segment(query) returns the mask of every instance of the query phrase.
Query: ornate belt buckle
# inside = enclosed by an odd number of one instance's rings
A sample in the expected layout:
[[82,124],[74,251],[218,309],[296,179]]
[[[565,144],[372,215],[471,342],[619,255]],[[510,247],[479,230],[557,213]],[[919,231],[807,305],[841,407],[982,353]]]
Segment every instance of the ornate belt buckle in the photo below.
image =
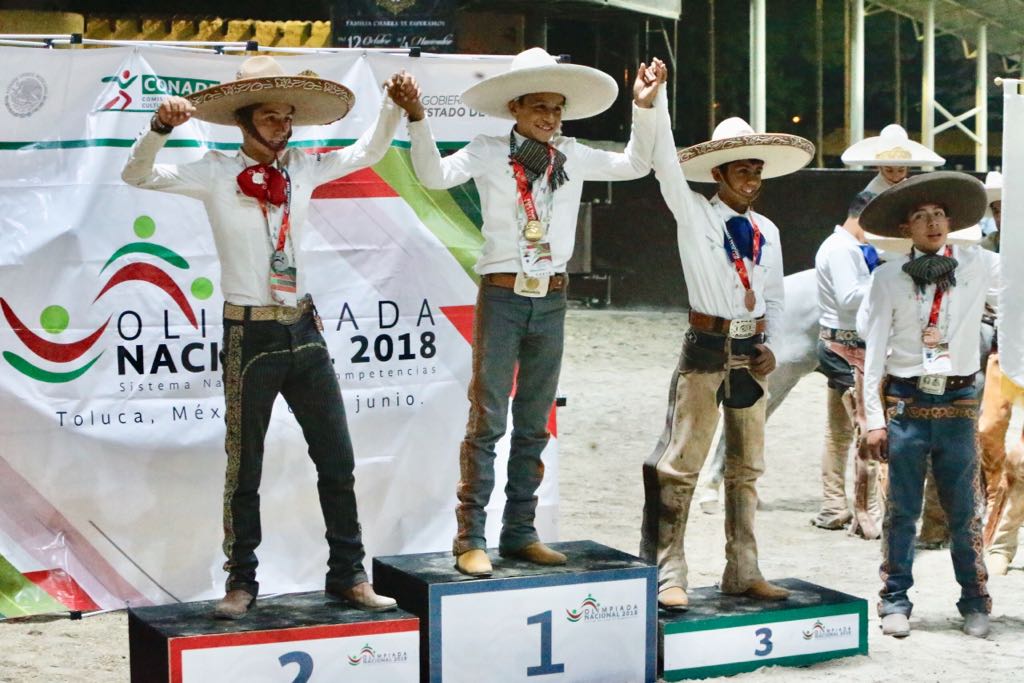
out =
[[932,395],[940,395],[944,394],[946,389],[947,377],[943,375],[923,375],[918,378],[917,388],[924,393]]
[[735,339],[745,339],[753,336],[756,332],[756,320],[750,319],[730,321],[728,336]]

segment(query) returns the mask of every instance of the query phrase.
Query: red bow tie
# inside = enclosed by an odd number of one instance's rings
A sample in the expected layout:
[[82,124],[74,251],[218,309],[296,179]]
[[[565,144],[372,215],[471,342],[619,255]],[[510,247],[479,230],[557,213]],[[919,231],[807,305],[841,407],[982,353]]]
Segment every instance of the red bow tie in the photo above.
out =
[[245,195],[263,202],[268,202],[276,206],[281,206],[287,199],[287,182],[283,173],[276,168],[262,164],[246,167],[237,177],[237,182],[240,189]]

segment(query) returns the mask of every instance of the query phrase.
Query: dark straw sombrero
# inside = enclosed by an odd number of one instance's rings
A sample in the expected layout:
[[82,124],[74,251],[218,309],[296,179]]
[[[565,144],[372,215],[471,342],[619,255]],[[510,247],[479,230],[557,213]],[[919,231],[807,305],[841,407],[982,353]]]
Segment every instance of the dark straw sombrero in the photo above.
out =
[[948,213],[951,231],[959,230],[976,224],[984,216],[987,206],[987,197],[984,185],[979,180],[965,173],[953,171],[938,171],[911,177],[877,195],[864,209],[860,217],[861,227],[874,234],[887,237],[902,237],[901,224],[905,223],[910,212],[922,204],[935,203],[944,206]]

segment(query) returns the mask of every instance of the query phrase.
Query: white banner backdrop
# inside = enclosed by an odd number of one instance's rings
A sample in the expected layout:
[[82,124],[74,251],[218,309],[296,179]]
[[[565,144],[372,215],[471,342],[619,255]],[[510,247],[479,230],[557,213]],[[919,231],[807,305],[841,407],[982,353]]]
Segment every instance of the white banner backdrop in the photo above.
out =
[[[224,470],[219,271],[206,214],[198,201],[128,187],[118,179],[130,145],[165,94],[187,94],[214,82],[232,80],[242,58],[143,48],[57,51],[1,47],[0,118],[0,293],[5,323],[0,331],[0,387],[4,407],[0,420],[0,559],[23,575],[51,576],[65,571],[96,606],[105,608],[215,597],[223,584],[221,512]],[[379,166],[325,186],[315,195],[303,247],[312,253],[309,279],[342,386],[357,458],[356,488],[368,559],[374,555],[444,550],[451,547],[459,444],[465,426],[470,365],[469,328],[477,284],[469,269],[480,243],[467,193],[428,192],[417,185],[409,169],[404,124],[394,146]],[[475,80],[508,67],[505,59],[351,53],[280,57],[287,73],[310,69],[355,91],[356,107],[344,120],[330,126],[297,129],[292,143],[312,150],[347,145],[373,123],[382,101],[380,82],[402,67],[419,77],[435,135],[443,146],[457,146],[481,132],[504,133],[508,124],[465,109],[458,94]],[[265,593],[322,588],[327,551],[312,465],[297,423],[280,400],[268,436],[261,491],[263,527],[259,577]],[[198,158],[212,148],[232,154],[240,139],[237,130],[193,121],[177,129],[157,161],[182,163]],[[557,463],[555,439],[548,448],[538,518],[542,538],[557,537]],[[496,464],[499,479],[489,511],[488,538],[498,540],[507,437]]]
[[1024,290],[1024,270],[1019,265],[1024,262],[1024,96],[1020,92],[1021,81],[1006,79],[1004,83],[1003,158],[1002,225],[1000,232],[1000,251],[1002,286],[999,299],[999,330],[1000,364],[1006,376],[1020,388],[1024,386],[1024,299],[1021,295]]

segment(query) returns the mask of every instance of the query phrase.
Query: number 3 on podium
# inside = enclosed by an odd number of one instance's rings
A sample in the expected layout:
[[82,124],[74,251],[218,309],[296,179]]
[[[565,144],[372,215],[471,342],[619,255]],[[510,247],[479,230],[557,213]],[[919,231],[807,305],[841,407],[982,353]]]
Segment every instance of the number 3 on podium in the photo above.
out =
[[755,635],[759,637],[758,647],[754,653],[757,656],[766,656],[772,652],[773,648],[773,644],[771,640],[772,634],[772,629],[765,627],[755,630]]

